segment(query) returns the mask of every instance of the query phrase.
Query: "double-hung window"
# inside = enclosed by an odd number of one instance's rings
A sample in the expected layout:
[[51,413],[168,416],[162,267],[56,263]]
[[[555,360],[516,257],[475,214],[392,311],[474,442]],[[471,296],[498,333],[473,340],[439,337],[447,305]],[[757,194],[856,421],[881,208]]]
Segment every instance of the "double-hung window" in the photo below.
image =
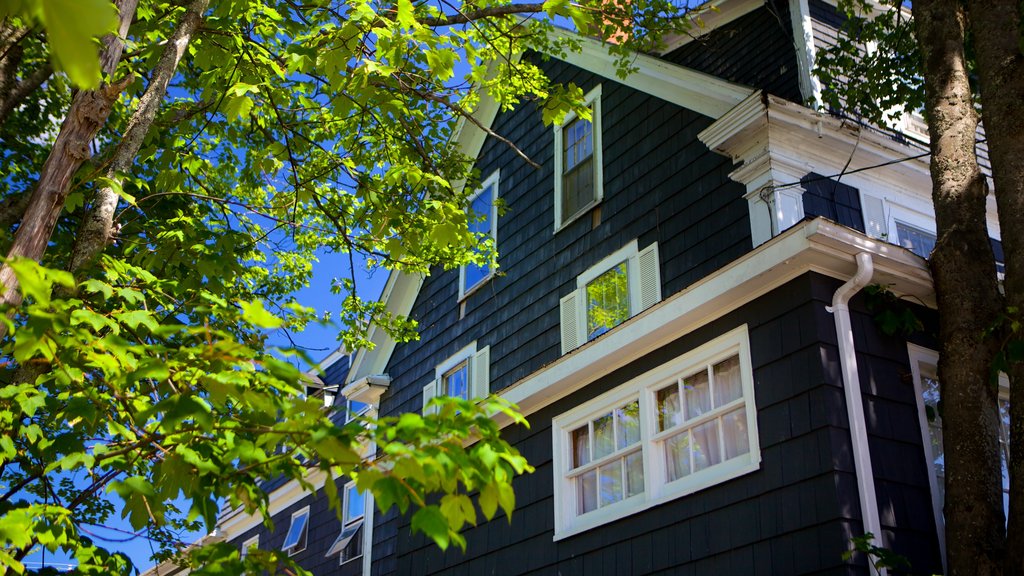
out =
[[436,396],[445,396],[467,400],[487,396],[490,392],[489,375],[490,371],[489,356],[489,345],[477,350],[476,342],[473,342],[435,367],[435,379],[423,388],[423,409],[425,414],[430,408],[429,401]]
[[292,514],[290,526],[281,549],[292,555],[305,550],[308,530],[309,510],[309,505],[297,511]]
[[[495,171],[483,183],[480,188],[470,198],[469,230],[482,242],[490,238],[492,253],[497,244],[497,202],[500,178],[500,171]],[[484,265],[467,264],[460,268],[459,296],[460,300],[480,287],[494,275],[493,255],[492,262]]]
[[[912,344],[907,344],[917,399],[919,420],[924,446],[925,457],[931,468],[929,480],[933,498],[933,511],[939,534],[939,541],[943,560],[945,557],[944,520],[943,516],[945,479],[944,448],[941,409],[940,383],[937,369],[939,357],[937,352]],[[1000,374],[998,404],[1000,420],[999,439],[1004,510],[1008,512],[1009,500],[1009,472],[1008,468],[1009,456],[1009,383],[1006,375]]]
[[555,539],[562,538],[756,470],[760,462],[752,375],[746,326],[742,326],[708,343],[554,419],[553,434],[555,477]]
[[586,271],[577,278],[577,289],[561,299],[560,310],[562,353],[566,353],[603,334],[661,300],[660,269],[656,242],[639,251],[636,239]]
[[340,555],[340,563],[344,564],[363,555],[363,540],[362,535],[366,504],[365,496],[359,491],[354,482],[346,484],[344,494],[342,528],[340,534],[328,550],[325,556]]
[[555,127],[555,218],[554,227],[556,231],[600,202],[603,196],[603,175],[601,145],[601,86],[599,85],[586,95],[586,104],[592,114],[590,119],[580,117],[574,113],[567,114],[562,124]]

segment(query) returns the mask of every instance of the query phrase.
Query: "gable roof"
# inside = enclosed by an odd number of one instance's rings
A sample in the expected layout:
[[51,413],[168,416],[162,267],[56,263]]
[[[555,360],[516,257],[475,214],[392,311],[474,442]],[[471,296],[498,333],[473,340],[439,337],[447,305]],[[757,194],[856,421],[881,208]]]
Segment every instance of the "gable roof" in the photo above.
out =
[[[624,79],[618,77],[614,57],[608,54],[607,45],[600,41],[565,30],[559,29],[551,33],[558,37],[571,38],[581,46],[580,51],[551,56],[610,80],[628,85],[632,88],[709,117],[717,119],[754,93],[754,89],[653,57],[637,53],[632,63],[636,71]],[[453,142],[469,157],[477,158],[500,108],[498,103],[484,92],[470,122],[460,118],[453,135]],[[347,383],[370,375],[383,373],[396,343],[381,329],[375,325],[370,327],[369,340],[375,345],[372,350],[361,349],[354,355]],[[406,316],[410,313],[424,279],[423,275],[392,271],[380,298],[391,313]],[[457,188],[463,183],[455,183]]]

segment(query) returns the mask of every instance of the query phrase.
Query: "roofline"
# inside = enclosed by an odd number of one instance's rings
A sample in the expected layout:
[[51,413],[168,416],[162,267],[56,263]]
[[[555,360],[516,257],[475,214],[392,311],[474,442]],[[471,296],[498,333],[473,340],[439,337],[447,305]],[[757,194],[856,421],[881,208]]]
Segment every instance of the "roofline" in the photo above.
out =
[[[876,267],[875,283],[885,285],[899,295],[935,308],[934,289],[926,261],[905,249],[875,239],[820,217],[801,222],[721,269],[626,321],[607,334],[580,347],[501,391],[503,398],[517,405],[521,414],[528,416],[606,375],[706,324],[731,312],[806,273],[813,272],[842,280],[848,279],[856,270],[856,254],[866,252],[873,256]],[[512,422],[506,415],[499,414],[494,417],[502,428]]]
[[[695,8],[686,15],[695,26],[694,33],[683,33],[671,35],[664,39],[665,46],[654,53],[664,55],[676,50],[761,7],[765,4],[764,0],[711,0]],[[698,24],[698,18],[703,25]]]

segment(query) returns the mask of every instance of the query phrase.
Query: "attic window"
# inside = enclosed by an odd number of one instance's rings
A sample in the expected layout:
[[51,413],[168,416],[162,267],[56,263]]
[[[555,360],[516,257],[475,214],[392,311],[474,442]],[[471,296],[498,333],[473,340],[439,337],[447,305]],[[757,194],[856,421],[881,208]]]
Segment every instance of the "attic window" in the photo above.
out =
[[576,290],[561,299],[560,305],[562,348],[564,354],[605,333],[661,300],[660,269],[656,242],[639,251],[635,240],[578,276]]
[[308,530],[309,507],[307,506],[301,510],[297,511],[292,514],[291,524],[281,549],[288,552],[289,556],[305,550]]
[[555,127],[555,199],[554,203],[555,217],[554,227],[557,231],[599,203],[603,196],[603,179],[601,137],[601,86],[597,85],[586,97],[586,104],[591,110],[591,119],[580,118],[574,113],[568,114],[562,124]]
[[475,341],[437,366],[435,370],[435,379],[423,388],[423,401],[424,413],[428,412],[428,403],[434,396],[448,396],[469,399],[487,396],[490,392],[489,375],[490,371],[489,356],[489,345],[477,351]]
[[[497,243],[497,200],[499,188],[500,171],[495,171],[483,183],[480,188],[470,198],[470,215],[469,230],[476,235],[478,239],[490,238],[493,245]],[[485,284],[494,274],[494,264],[488,264],[484,265],[468,264],[460,268],[459,298],[462,299]]]

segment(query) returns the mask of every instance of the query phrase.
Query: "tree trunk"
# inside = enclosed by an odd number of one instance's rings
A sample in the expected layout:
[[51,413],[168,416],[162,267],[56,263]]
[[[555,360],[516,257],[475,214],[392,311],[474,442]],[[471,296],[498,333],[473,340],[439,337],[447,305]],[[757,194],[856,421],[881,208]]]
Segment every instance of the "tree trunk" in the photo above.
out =
[[[150,82],[130,120],[124,135],[113,156],[106,176],[120,185],[123,181],[122,174],[130,169],[165,97],[168,86],[193,35],[201,23],[203,15],[209,5],[209,0],[192,0],[180,22],[166,44],[152,75]],[[112,239],[113,216],[120,197],[111,186],[104,186],[98,190],[77,234],[68,267],[69,271],[76,272],[96,258]]]
[[959,0],[915,0],[912,9],[923,61],[931,154],[931,172],[938,238],[931,260],[940,317],[940,376],[946,475],[945,509],[948,568],[951,574],[1001,575],[1005,541],[1004,522],[999,476],[997,395],[990,378],[996,342],[985,333],[997,320],[1002,305],[985,217],[986,180],[980,171],[975,154],[975,135],[978,119],[974,109],[964,53],[965,14]]
[[[126,78],[121,81],[105,85],[96,90],[80,91],[73,100],[50,154],[42,168],[39,179],[7,257],[20,257],[41,260],[67,196],[72,176],[90,155],[89,146],[108,117],[114,103],[131,78]],[[123,51],[123,40],[133,19],[138,0],[118,0],[116,4],[120,15],[119,34],[105,36],[100,57],[102,71],[109,76],[113,74]],[[20,305],[23,297],[12,269],[5,265],[0,269],[0,286],[4,287],[0,303],[14,307]],[[0,338],[6,334],[6,325],[0,324]]]
[[[1024,319],[1024,223],[1021,217],[1024,213],[1024,56],[1021,45],[1022,5],[1016,0],[970,0],[969,5],[983,109],[983,120],[992,168],[1005,262],[1004,292],[1010,317],[1018,321]],[[1024,452],[1020,448],[1024,447],[1024,358],[1010,363],[1011,396],[1010,457],[1010,506],[1007,527],[1007,554],[1005,567],[1007,574],[1024,574]],[[1019,332],[1008,336],[1020,340],[1023,336]]]

